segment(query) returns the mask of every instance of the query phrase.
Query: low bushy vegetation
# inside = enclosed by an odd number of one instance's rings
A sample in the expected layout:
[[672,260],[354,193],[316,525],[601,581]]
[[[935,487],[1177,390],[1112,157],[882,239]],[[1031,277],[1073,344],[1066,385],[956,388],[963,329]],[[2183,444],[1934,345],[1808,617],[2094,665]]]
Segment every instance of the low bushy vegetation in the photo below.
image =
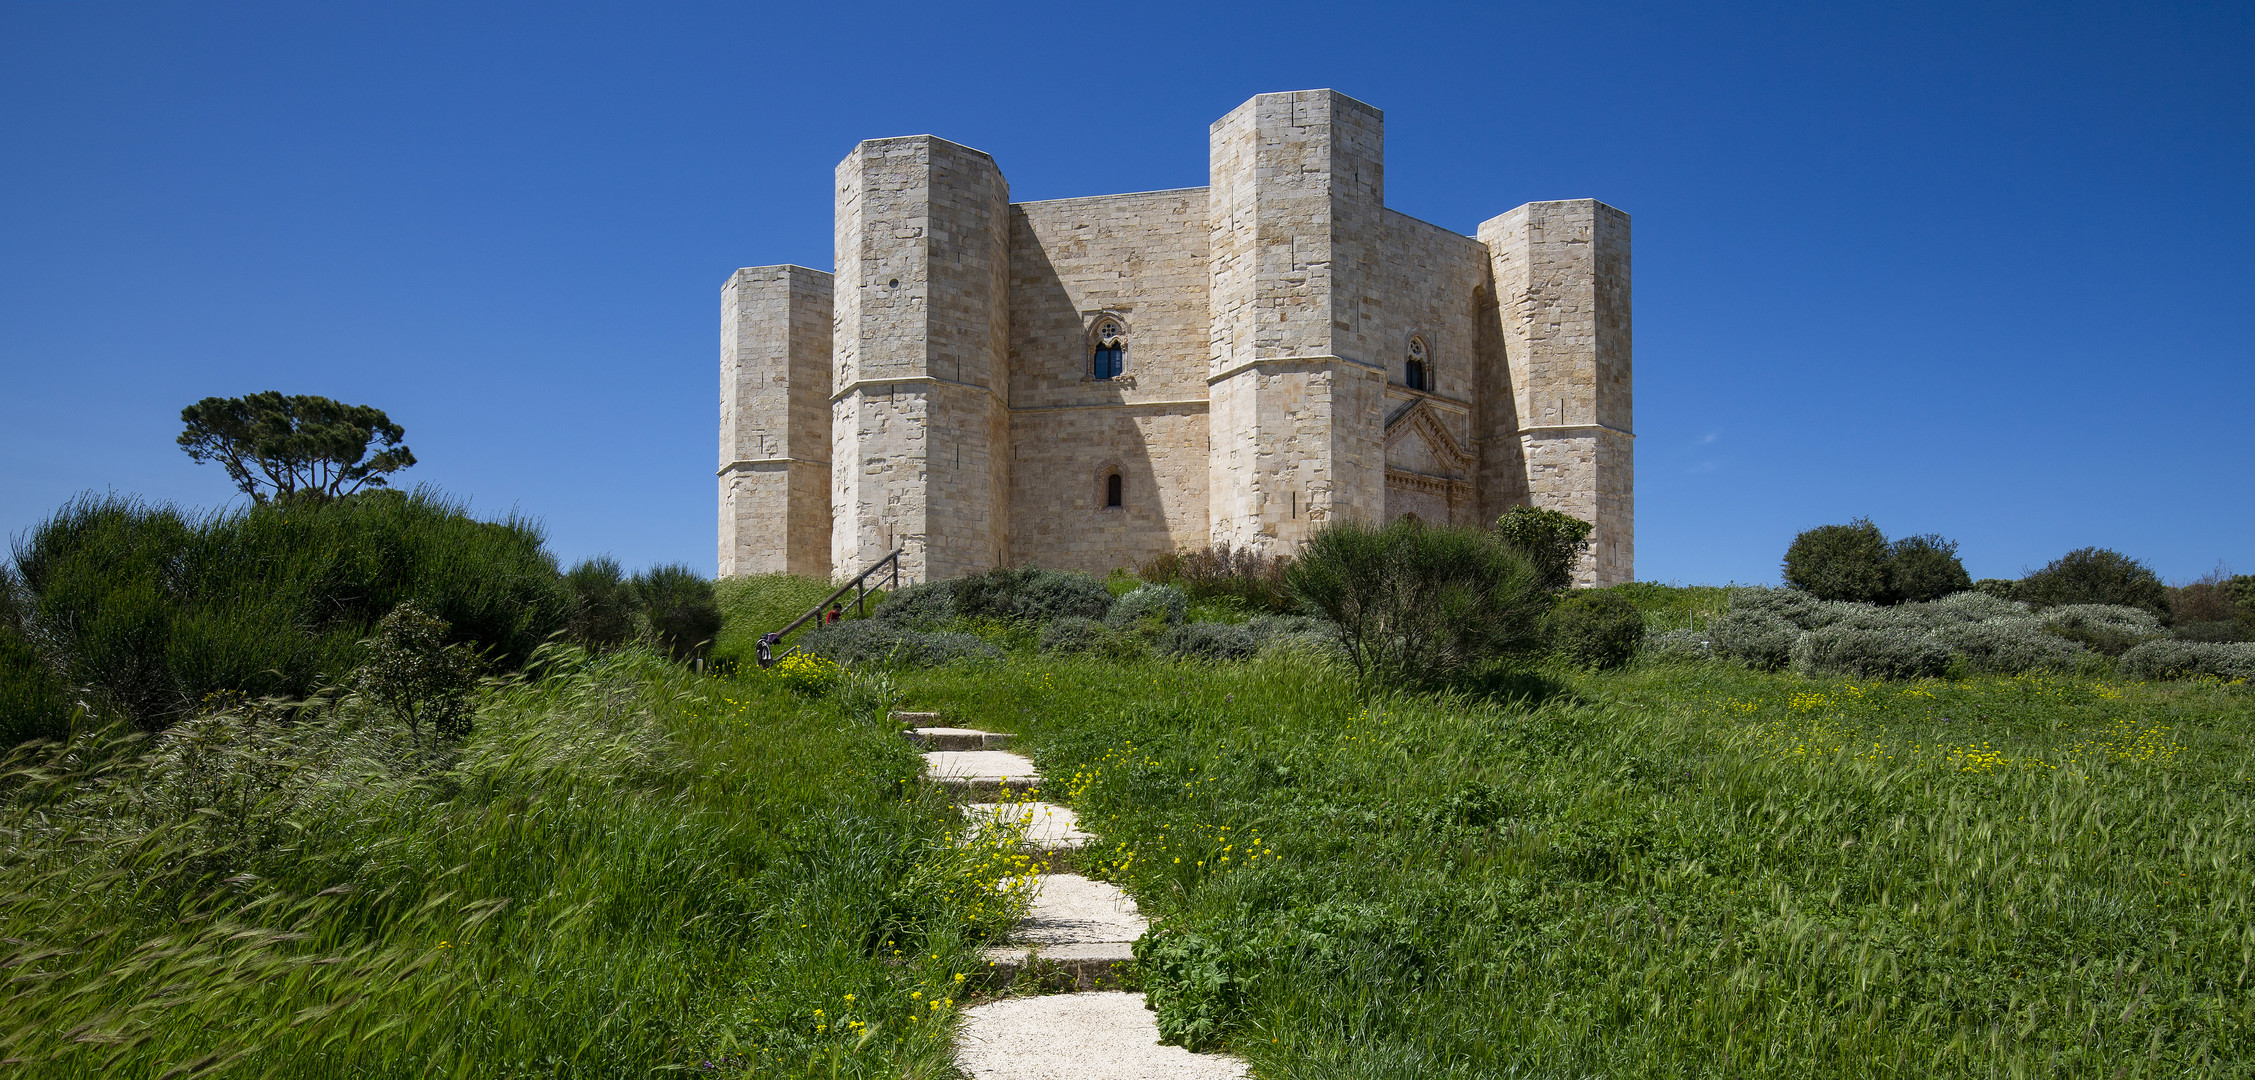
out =
[[522,518],[481,522],[435,493],[382,491],[318,502],[264,503],[238,512],[201,515],[121,498],[83,498],[21,537],[13,552],[18,637],[63,690],[22,733],[59,735],[78,704],[154,731],[190,714],[213,694],[303,697],[337,680],[357,664],[361,644],[384,616],[408,601],[449,626],[452,641],[470,646],[504,669],[520,665],[568,619],[567,598],[538,528]]
[[626,579],[610,560],[593,560],[561,575],[537,525],[524,518],[483,521],[432,490],[266,500],[239,511],[202,514],[115,497],[83,497],[18,539],[0,594],[0,673],[0,729],[13,740],[64,735],[76,716],[93,723],[117,718],[155,731],[195,712],[216,696],[300,698],[335,685],[358,665],[381,620],[405,604],[446,627],[447,640],[497,672],[519,669],[552,634],[597,649],[646,640],[682,659],[698,655],[720,627],[710,582],[684,567],[661,567]]
[[1537,568],[1522,554],[1487,530],[1430,526],[1405,517],[1377,528],[1349,520],[1317,531],[1287,572],[1287,582],[1305,606],[1337,626],[1340,640],[1357,672],[1370,684],[1430,688],[1472,676],[1539,643],[1539,621],[1550,601]]
[[1571,663],[1598,669],[1618,667],[1633,659],[1645,640],[1646,616],[1627,598],[1598,589],[1568,596],[1559,602],[1547,616],[1545,629],[1556,653]]

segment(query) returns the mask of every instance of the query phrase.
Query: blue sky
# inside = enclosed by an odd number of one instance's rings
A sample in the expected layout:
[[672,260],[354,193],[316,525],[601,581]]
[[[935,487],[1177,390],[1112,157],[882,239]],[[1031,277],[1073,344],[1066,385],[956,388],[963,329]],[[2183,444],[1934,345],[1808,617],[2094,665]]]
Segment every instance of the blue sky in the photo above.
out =
[[1769,581],[1796,530],[1867,514],[1890,533],[1953,536],[1974,576],[2011,576],[2085,544],[2120,548],[2180,581],[2224,562],[2255,573],[2255,337],[2255,5],[1242,5],[159,4],[0,0],[0,532],[16,535],[77,492],[110,490],[211,507],[232,496],[224,476],[174,447],[180,407],[200,397],[276,389],[378,405],[403,424],[422,464],[401,477],[545,520],[558,555],[713,566],[718,287],[737,265],[831,263],[830,170],[858,138],[930,132],[992,152],[1021,200],[1204,184],[1207,124],[1253,93],[1329,85],[1386,110],[1389,204],[1459,231],[1527,200],[1596,196],[1634,215],[1639,577],[1676,582]]

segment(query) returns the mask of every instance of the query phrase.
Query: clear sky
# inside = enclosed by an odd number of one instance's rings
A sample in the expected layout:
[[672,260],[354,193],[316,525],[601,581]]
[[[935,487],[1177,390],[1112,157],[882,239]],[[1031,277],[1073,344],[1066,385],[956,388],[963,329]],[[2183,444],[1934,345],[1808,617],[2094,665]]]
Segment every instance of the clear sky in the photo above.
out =
[[1019,201],[1205,184],[1208,124],[1255,92],[1331,86],[1386,111],[1389,204],[1460,232],[1527,200],[1597,197],[1634,216],[1638,575],[1651,581],[1771,581],[1796,530],[1867,514],[1890,533],[1953,536],[1974,576],[2013,576],[2080,545],[2113,546],[2182,581],[2224,562],[2255,573],[2255,6],[1911,3],[1652,6],[1291,4],[303,4],[0,0],[0,531],[15,536],[76,492],[109,490],[210,507],[233,494],[217,466],[194,466],[174,444],[182,405],[272,388],[380,406],[404,426],[421,464],[400,477],[545,520],[558,555],[714,566],[718,289],[735,266],[831,263],[831,169],[857,139],[929,132],[991,152]]

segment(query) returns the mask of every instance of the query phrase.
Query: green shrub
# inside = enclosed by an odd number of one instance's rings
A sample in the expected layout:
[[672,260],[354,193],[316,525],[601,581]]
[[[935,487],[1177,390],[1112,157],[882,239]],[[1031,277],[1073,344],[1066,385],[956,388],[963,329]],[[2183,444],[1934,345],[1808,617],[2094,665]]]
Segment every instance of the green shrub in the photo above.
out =
[[1336,624],[1352,664],[1366,681],[1403,686],[1433,686],[1473,673],[1531,647],[1540,640],[1539,622],[1549,603],[1538,571],[1520,552],[1486,530],[1428,526],[1407,518],[1376,527],[1348,520],[1316,531],[1286,575],[1297,600]]
[[1928,534],[1897,539],[1889,545],[1887,565],[1888,598],[1895,603],[1930,601],[1971,589],[1972,582],[1957,555],[1957,542],[1936,535]]
[[953,591],[955,616],[1009,621],[1040,622],[1067,616],[1102,618],[1113,600],[1102,579],[1085,574],[1028,567],[998,567],[983,573],[938,584]]
[[457,739],[471,731],[471,692],[475,686],[478,664],[476,655],[463,644],[447,644],[449,626],[410,603],[401,604],[379,622],[376,634],[364,644],[364,659],[354,673],[353,688],[406,729],[411,743],[420,744],[423,726],[429,725],[435,739]]
[[1554,651],[1572,663],[1591,669],[1607,669],[1620,666],[1634,658],[1645,636],[1645,616],[1625,598],[1605,593],[1574,593],[1564,598],[1546,617],[1546,630]]
[[2036,619],[2044,631],[2087,647],[2109,657],[2118,657],[2137,645],[2161,636],[2163,632],[2158,621],[2151,612],[2139,608],[2101,604],[2072,604],[2046,609]]
[[1886,538],[1869,519],[1857,519],[1849,524],[1821,526],[1800,533],[1786,551],[1783,567],[1785,581],[1821,600],[1867,602],[1881,602],[1889,596],[1888,565],[1890,550]]
[[2255,680],[2255,643],[2211,643],[2158,640],[2136,646],[2123,653],[2119,661],[2119,670],[2125,677],[2148,680],[2174,679],[2206,676],[2228,680]]
[[1104,619],[1113,628],[1130,628],[1146,620],[1153,620],[1170,626],[1184,621],[1189,599],[1180,588],[1169,585],[1144,585],[1118,598]]
[[568,600],[538,527],[520,518],[491,522],[469,518],[458,505],[420,488],[412,493],[380,491],[320,502],[271,503],[204,517],[121,498],[82,498],[31,530],[14,546],[15,569],[22,587],[21,622],[49,668],[73,692],[116,708],[145,728],[159,728],[190,713],[213,692],[301,698],[352,670],[380,618],[407,601],[450,625],[450,639],[486,651],[501,667],[518,667],[569,617]]
[[1537,573],[1540,587],[1553,592],[1572,586],[1576,567],[1589,547],[1593,524],[1557,510],[1515,506],[1504,513],[1496,523],[1496,534],[1531,563]]
[[1952,656],[1948,648],[1924,633],[1907,628],[1867,629],[1837,625],[1804,632],[1795,643],[1791,653],[1794,670],[1806,676],[1842,675],[1857,678],[1884,678],[1891,679],[1937,677],[1946,672]]
[[1274,651],[1298,653],[1314,657],[1338,657],[1341,653],[1338,627],[1324,619],[1303,615],[1262,615],[1247,621],[1243,627],[1253,638],[1262,652]]
[[568,600],[568,614],[565,626],[567,640],[596,651],[623,645],[635,637],[637,630],[635,597],[623,569],[616,560],[606,556],[584,560],[563,575],[562,584]]
[[1981,591],[1970,590],[1956,593],[1919,606],[1932,613],[1932,620],[1937,626],[1955,623],[1977,623],[1994,619],[2025,619],[2029,617],[2026,606]]
[[1988,578],[1975,581],[1971,586],[1973,590],[2001,600],[2010,601],[2018,600],[2019,582],[2007,579]]
[[1770,611],[1739,609],[1735,607],[1710,623],[1707,636],[1715,655],[1738,661],[1760,670],[1780,670],[1789,662],[1793,646],[1802,631],[1793,623]]
[[1132,950],[1148,981],[1148,1007],[1154,1012],[1161,1042],[1201,1052],[1217,1048],[1234,1028],[1244,1008],[1247,981],[1235,971],[1227,950],[1204,935],[1160,929],[1137,939]]
[[638,631],[679,662],[704,655],[718,635],[722,621],[712,582],[683,564],[661,565],[635,575],[628,584],[634,601]]
[[1162,655],[1186,659],[1220,661],[1244,659],[1255,654],[1259,648],[1258,640],[1242,625],[1208,622],[1192,622],[1169,627],[1159,638],[1155,650]]
[[2094,547],[2074,550],[2021,580],[2016,596],[2040,608],[2088,604],[2116,605],[2142,608],[2160,619],[2169,616],[2168,591],[2156,574],[2142,563],[2118,552]]

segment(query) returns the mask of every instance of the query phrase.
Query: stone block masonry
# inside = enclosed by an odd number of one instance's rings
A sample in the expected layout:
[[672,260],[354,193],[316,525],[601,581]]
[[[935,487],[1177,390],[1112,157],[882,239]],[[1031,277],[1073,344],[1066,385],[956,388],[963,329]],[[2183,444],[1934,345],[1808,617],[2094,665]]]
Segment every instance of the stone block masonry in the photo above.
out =
[[1634,579],[1629,216],[1593,199],[1525,203],[1463,236],[1385,207],[1382,113],[1330,89],[1258,95],[1213,123],[1207,187],[1011,204],[1004,174],[987,154],[927,134],[861,142],[836,168],[836,277],[796,266],[740,270],[723,289],[720,573],[853,574],[898,545],[910,580],[943,579],[1010,563],[1104,572],[1166,552],[1221,542],[1288,554],[1326,522],[1343,519],[1486,523],[1511,505],[1553,506],[1597,525],[1578,581],[1598,585]]

